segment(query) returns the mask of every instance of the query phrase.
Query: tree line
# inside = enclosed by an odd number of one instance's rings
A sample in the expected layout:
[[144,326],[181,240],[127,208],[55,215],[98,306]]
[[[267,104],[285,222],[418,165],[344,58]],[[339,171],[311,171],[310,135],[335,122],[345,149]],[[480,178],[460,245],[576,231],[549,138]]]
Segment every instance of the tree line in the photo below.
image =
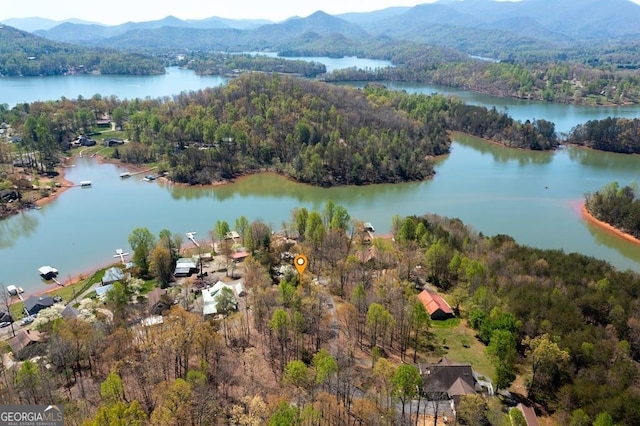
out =
[[289,74],[294,74],[309,78],[314,78],[321,74],[326,73],[326,66],[321,63],[313,61],[293,60],[277,57],[273,57],[258,53],[257,54],[199,53],[194,52],[189,55],[185,55],[185,58],[177,63],[178,64],[194,70],[197,74],[204,75],[233,75],[241,72],[252,71],[266,72],[270,73],[275,72]]
[[637,183],[620,187],[619,182],[612,182],[600,190],[585,196],[585,205],[588,211],[595,217],[600,220],[610,224],[616,228],[637,238],[640,238],[640,191]]
[[573,128],[567,138],[567,142],[577,145],[599,150],[629,154],[636,154],[640,153],[640,118],[629,119],[623,118],[609,117],[602,120],[591,120]]

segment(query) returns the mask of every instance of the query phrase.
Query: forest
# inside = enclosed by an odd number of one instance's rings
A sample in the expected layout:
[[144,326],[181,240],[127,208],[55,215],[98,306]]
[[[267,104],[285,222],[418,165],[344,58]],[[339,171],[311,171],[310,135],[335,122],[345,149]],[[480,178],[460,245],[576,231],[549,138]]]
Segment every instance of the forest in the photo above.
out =
[[598,150],[615,152],[629,154],[636,154],[640,153],[640,120],[636,118],[632,119],[611,117],[601,120],[591,120],[574,128],[567,137],[567,142],[573,144]]
[[585,199],[585,205],[587,209],[594,217],[611,225],[618,229],[635,237],[640,239],[640,189],[637,183],[633,183],[620,188],[619,182],[612,182],[600,190],[592,194],[586,194]]
[[[135,266],[134,277],[117,282],[104,300],[69,300],[80,312],[74,319],[63,318],[56,307],[41,312],[34,326],[49,337],[45,341],[28,347],[20,356],[25,362],[3,369],[1,403],[64,403],[66,424],[241,425],[407,425],[415,423],[410,414],[420,404],[429,404],[417,366],[447,354],[448,342],[436,337],[440,325],[430,318],[416,296],[421,288],[432,287],[441,292],[455,309],[458,326],[472,331],[466,345],[479,345],[494,369],[488,372],[498,389],[508,389],[558,424],[586,425],[597,424],[635,425],[640,422],[639,370],[640,348],[640,276],[630,271],[617,271],[606,262],[578,254],[524,247],[506,235],[486,236],[471,229],[459,220],[432,215],[393,218],[393,238],[366,238],[361,222],[330,200],[321,210],[293,209],[283,231],[276,231],[263,222],[237,217],[234,226],[250,256],[240,264],[230,263],[215,277],[188,279],[168,288],[161,322],[144,326],[151,309],[146,297],[161,284],[163,272],[181,255],[180,237],[165,229],[156,237],[145,228],[133,229],[129,237]],[[511,425],[505,411],[510,401],[500,396],[469,395],[460,399],[458,423],[470,425]],[[203,318],[197,295],[209,279],[232,279],[241,273],[247,294],[235,309],[225,296],[219,304],[219,315]],[[212,224],[211,239],[219,242],[221,255],[228,258],[231,245],[223,242],[232,225],[220,220]],[[291,267],[291,254],[304,253],[309,260],[308,271],[299,277]],[[288,272],[273,274],[284,265]]]
[[191,52],[190,55],[185,55],[184,59],[180,61],[176,61],[176,65],[183,66],[189,69],[193,69],[197,74],[204,75],[232,75],[242,72],[250,71],[269,72],[275,72],[287,74],[294,74],[309,78],[314,78],[321,74],[326,73],[326,66],[321,63],[313,61],[294,60],[257,54],[227,54],[221,53],[205,54],[201,52]]
[[57,154],[68,149],[72,140],[91,132],[98,117],[110,116],[118,129],[122,129],[129,142],[113,150],[113,156],[122,162],[135,164],[156,163],[171,181],[192,184],[206,184],[268,169],[306,183],[328,186],[423,180],[433,175],[432,157],[448,153],[450,144],[449,131],[461,131],[514,147],[530,149],[554,149],[558,144],[553,123],[543,120],[521,123],[510,118],[506,112],[466,105],[460,100],[437,95],[430,96],[395,92],[374,83],[362,90],[278,74],[250,73],[231,80],[227,86],[177,95],[171,98],[123,101],[98,96],[88,99],[50,101],[0,108],[0,118],[23,138],[14,148],[0,153],[0,160],[8,161],[37,151],[44,169],[53,169]]
[[502,97],[510,97],[564,103],[594,105],[621,104],[637,104],[640,100],[640,79],[635,70],[640,59],[635,46],[587,47],[582,46],[574,49],[556,50],[548,47],[542,50],[519,52],[509,51],[508,57],[502,57],[499,52],[488,58],[474,58],[460,50],[424,43],[394,40],[377,39],[359,43],[347,42],[336,43],[330,36],[306,44],[285,48],[279,53],[283,56],[358,56],[390,60],[395,66],[371,70],[365,70],[353,68],[336,70],[320,77],[326,81],[334,82],[347,81],[385,81],[420,82],[461,88]]
[[162,61],[148,54],[143,54],[128,52],[123,52],[113,49],[92,49],[61,43],[52,42],[8,26],[2,26],[0,33],[0,76],[47,76],[92,73],[130,75],[140,75],[161,74],[165,72]]

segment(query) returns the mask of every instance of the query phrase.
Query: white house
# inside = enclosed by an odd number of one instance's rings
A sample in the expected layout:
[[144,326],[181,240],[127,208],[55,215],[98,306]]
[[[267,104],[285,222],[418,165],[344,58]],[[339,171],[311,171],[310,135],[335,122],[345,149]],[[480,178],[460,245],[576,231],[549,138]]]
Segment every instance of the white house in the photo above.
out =
[[218,315],[218,303],[223,289],[230,289],[234,298],[234,308],[237,309],[237,297],[245,295],[245,293],[243,280],[237,280],[237,281],[226,283],[219,281],[212,287],[202,290],[203,300],[203,314],[206,318],[207,315]]

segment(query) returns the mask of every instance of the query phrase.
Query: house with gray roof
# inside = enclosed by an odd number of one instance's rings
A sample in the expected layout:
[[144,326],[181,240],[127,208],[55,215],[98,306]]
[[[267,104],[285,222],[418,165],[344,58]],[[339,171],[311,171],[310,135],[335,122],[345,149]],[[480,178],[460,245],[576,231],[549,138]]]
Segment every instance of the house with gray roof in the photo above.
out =
[[55,301],[51,297],[46,295],[40,296],[36,296],[32,295],[25,301],[24,305],[26,310],[30,316],[33,316],[43,309],[49,308],[54,305]]
[[105,270],[104,274],[101,280],[103,286],[106,285],[111,284],[117,281],[121,281],[125,279],[125,272],[121,268],[117,267],[112,267]]

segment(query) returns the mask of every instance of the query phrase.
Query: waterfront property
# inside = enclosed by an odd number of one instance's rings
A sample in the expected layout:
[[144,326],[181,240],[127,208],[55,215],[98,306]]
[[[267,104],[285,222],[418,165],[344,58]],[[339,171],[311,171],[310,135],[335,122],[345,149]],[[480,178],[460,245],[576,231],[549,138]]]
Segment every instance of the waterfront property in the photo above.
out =
[[129,274],[125,273],[120,267],[112,267],[107,269],[104,274],[101,280],[103,286],[114,283],[118,281],[122,281],[127,278],[128,278]]
[[26,299],[24,305],[25,309],[29,316],[34,316],[38,314],[41,310],[53,306],[55,302],[52,297],[46,295],[44,296],[35,296],[33,295]]
[[195,259],[191,258],[181,258],[177,260],[176,265],[174,272],[174,277],[186,277],[198,271],[198,263]]

